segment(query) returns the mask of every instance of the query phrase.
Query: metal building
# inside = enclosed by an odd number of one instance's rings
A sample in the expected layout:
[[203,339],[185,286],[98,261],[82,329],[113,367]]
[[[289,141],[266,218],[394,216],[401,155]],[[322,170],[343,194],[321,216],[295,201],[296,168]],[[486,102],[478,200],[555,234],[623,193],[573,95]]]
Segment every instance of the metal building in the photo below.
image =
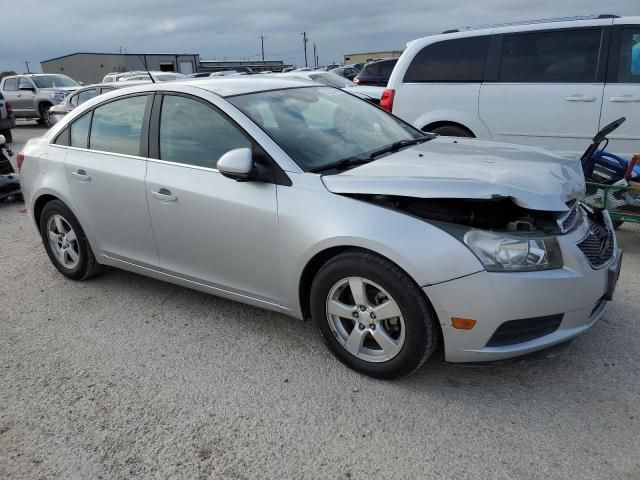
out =
[[145,70],[145,63],[147,69],[154,71],[168,71],[189,74],[198,71],[200,61],[198,54],[152,54],[79,52],[47,60],[41,62],[42,72],[47,73],[62,73],[84,84],[99,83],[107,73],[140,70]]
[[386,58],[398,58],[402,54],[403,50],[391,50],[389,51],[368,52],[362,53],[352,53],[344,55],[344,64],[366,63],[375,60]]

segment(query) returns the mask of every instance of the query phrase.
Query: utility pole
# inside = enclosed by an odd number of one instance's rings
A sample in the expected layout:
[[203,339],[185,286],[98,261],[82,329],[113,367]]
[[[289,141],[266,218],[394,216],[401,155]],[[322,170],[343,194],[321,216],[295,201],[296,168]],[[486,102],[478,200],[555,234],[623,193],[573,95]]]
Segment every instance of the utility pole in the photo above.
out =
[[259,37],[261,41],[261,51],[262,61],[263,63],[265,59],[264,52],[264,40],[268,38],[263,35],[262,33]]
[[307,36],[307,32],[302,32],[301,34],[303,37],[304,54],[305,58],[305,67],[308,67],[307,50],[307,44],[309,40],[308,40]]
[[313,44],[314,58],[314,62],[315,68],[318,68],[318,62],[317,47],[315,41]]
[[25,64],[27,69],[27,73],[31,73],[30,70],[29,65],[30,61],[29,63],[26,59],[25,61]]

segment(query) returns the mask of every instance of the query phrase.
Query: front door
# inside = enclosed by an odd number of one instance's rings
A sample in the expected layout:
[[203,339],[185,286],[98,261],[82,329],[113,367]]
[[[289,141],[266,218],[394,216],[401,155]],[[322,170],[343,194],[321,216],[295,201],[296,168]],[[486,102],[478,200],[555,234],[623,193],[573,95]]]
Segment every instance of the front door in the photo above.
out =
[[146,159],[140,156],[141,135],[147,100],[153,97],[148,95],[137,95],[116,100],[100,106],[75,120],[70,126],[70,145],[65,161],[66,176],[81,223],[93,236],[101,253],[119,259],[142,265],[158,266],[157,253],[147,207],[144,181],[146,170]]
[[556,151],[583,152],[598,129],[605,80],[599,80],[599,63],[602,27],[585,28],[505,34],[501,39],[496,78],[483,84],[480,91],[479,114],[495,140],[520,144],[540,146]]
[[626,122],[609,136],[610,142],[608,150],[614,153],[629,157],[634,153],[640,152],[640,24],[622,26],[615,29],[612,44],[609,74],[605,88],[601,122],[600,128],[621,117],[626,117]]
[[157,160],[149,160],[146,183],[147,197],[152,225],[157,243],[161,268],[179,276],[237,293],[269,301],[276,299],[280,290],[278,278],[278,227],[275,184],[256,182],[237,182],[222,175],[216,170],[216,164],[221,155],[235,148],[251,147],[252,143],[237,126],[210,104],[194,97],[165,94],[160,107],[158,100],[154,106],[154,117],[160,108],[158,150],[155,154]]

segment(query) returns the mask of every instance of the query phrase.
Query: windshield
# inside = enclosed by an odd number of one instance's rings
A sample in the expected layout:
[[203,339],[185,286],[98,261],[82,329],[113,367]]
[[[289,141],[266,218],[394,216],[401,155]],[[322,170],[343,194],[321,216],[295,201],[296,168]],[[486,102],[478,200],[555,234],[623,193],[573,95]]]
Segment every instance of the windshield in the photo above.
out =
[[305,170],[317,170],[348,158],[364,156],[398,142],[423,138],[422,132],[403,122],[370,103],[337,89],[326,87],[299,88],[255,93],[230,97],[226,99],[242,111],[264,130]]
[[72,87],[80,86],[76,81],[65,75],[54,74],[56,75],[43,75],[31,77],[38,88],[49,88]]
[[334,87],[339,88],[349,87],[356,86],[353,82],[341,76],[334,73],[328,72],[323,73],[317,73],[309,74],[309,78],[317,82]]

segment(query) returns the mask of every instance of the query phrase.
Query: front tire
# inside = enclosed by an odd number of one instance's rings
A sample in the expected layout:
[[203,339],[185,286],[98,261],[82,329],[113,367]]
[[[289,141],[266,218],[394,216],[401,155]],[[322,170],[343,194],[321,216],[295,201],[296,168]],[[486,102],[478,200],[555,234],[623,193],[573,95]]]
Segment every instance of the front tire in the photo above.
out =
[[438,337],[434,314],[424,294],[411,278],[395,264],[375,254],[358,250],[350,250],[333,258],[322,267],[314,279],[311,290],[311,307],[313,320],[316,328],[331,352],[345,365],[366,375],[382,379],[400,378],[417,370],[435,350]]
[[54,200],[44,206],[40,219],[40,232],[47,253],[51,261],[58,271],[68,278],[75,280],[86,280],[100,273],[100,266],[97,262],[85,234],[76,218],[69,208],[62,201]]

